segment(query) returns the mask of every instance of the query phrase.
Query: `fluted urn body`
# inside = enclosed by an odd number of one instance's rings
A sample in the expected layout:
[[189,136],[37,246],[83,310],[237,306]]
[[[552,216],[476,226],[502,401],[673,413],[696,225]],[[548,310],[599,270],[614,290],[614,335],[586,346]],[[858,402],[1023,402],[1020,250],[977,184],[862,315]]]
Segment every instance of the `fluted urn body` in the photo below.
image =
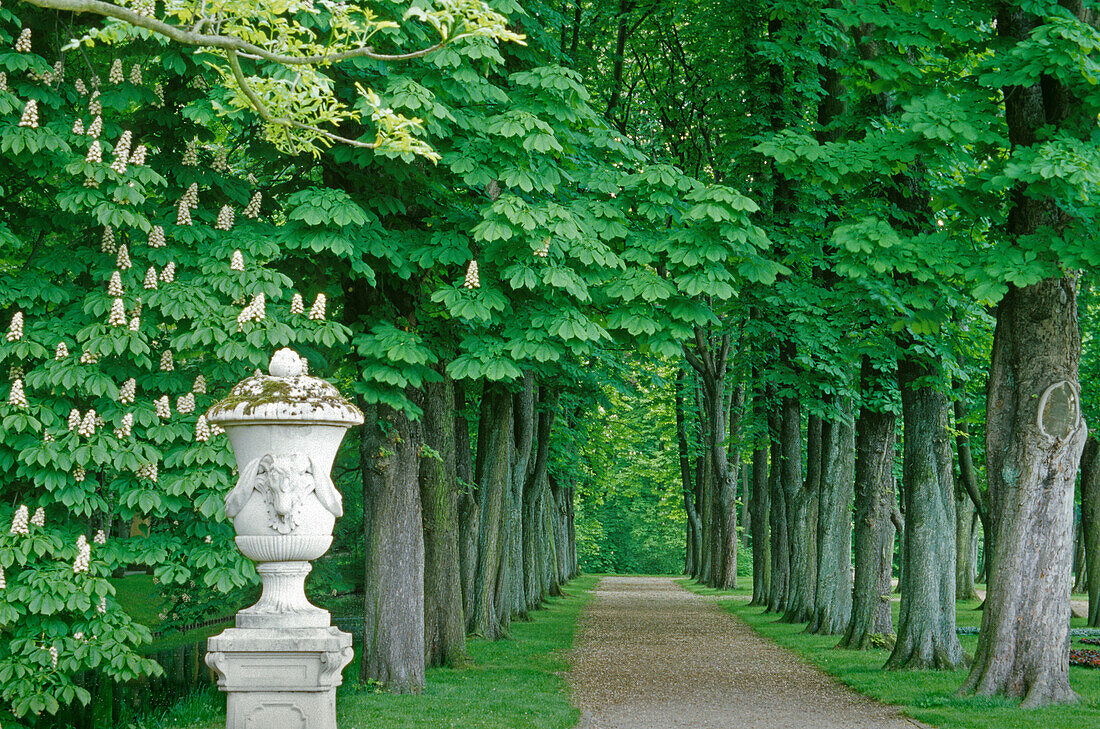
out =
[[305,361],[290,349],[282,349],[273,356],[268,375],[259,373],[238,383],[228,396],[211,407],[207,419],[225,428],[238,465],[238,481],[225,500],[225,512],[233,521],[238,549],[255,563],[263,581],[263,595],[257,604],[237,613],[237,627],[262,627],[312,628],[330,626],[329,613],[308,603],[304,591],[304,581],[310,570],[309,561],[320,557],[330,548],[335,519],[342,515],[342,500],[330,477],[333,461],[347,429],[363,422],[362,413],[326,381],[306,375]]

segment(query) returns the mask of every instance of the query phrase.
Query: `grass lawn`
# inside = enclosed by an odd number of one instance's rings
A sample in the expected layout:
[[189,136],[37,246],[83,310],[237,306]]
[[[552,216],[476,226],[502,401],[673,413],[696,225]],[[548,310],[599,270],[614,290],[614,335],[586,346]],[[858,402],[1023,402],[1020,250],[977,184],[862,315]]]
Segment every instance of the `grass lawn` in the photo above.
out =
[[[889,672],[881,670],[889,654],[886,650],[855,651],[836,649],[837,637],[804,634],[804,624],[793,625],[778,623],[776,614],[763,614],[762,608],[749,606],[743,598],[751,595],[751,589],[721,591],[700,587],[685,579],[680,581],[685,588],[704,595],[718,595],[724,608],[738,616],[759,633],[794,651],[821,669],[861,693],[886,703],[899,705],[906,715],[935,726],[956,729],[1077,729],[1100,726],[1100,670],[1070,667],[1070,683],[1082,698],[1079,705],[1022,711],[1016,702],[1005,699],[956,697],[968,671],[911,671]],[[961,626],[978,626],[982,617],[976,601],[959,601],[956,608],[957,624]],[[977,640],[977,635],[962,635],[960,639],[965,651],[973,655]],[[892,603],[896,628],[899,602]],[[1073,627],[1084,627],[1083,619],[1073,618]]]
[[[423,694],[396,696],[357,685],[357,658],[345,671],[345,684],[338,691],[338,719],[341,729],[446,729],[454,727],[488,729],[568,729],[574,726],[580,714],[571,704],[563,673],[567,668],[567,651],[572,647],[577,615],[589,598],[598,576],[582,576],[566,585],[567,597],[552,599],[544,609],[533,613],[531,622],[512,623],[510,640],[492,642],[471,639],[468,644],[472,664],[463,669],[430,669],[427,674],[427,687]],[[211,689],[178,704],[162,716],[147,718],[133,729],[221,729],[224,725],[225,700]]]

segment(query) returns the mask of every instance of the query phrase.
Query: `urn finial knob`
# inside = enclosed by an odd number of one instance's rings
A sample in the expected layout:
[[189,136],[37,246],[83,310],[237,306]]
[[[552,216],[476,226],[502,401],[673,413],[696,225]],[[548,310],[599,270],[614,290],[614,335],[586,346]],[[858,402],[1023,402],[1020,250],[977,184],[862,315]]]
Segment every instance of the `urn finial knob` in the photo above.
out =
[[269,366],[269,372],[271,376],[282,378],[298,377],[304,375],[306,371],[306,363],[304,359],[293,350],[289,348],[282,348],[276,352],[272,357]]

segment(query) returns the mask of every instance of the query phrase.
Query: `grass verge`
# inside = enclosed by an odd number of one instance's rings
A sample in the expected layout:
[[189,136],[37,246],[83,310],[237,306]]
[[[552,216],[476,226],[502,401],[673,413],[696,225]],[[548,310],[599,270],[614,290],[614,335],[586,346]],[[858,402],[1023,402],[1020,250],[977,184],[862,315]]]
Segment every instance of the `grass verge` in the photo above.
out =
[[[530,622],[512,622],[510,639],[493,642],[476,639],[468,640],[471,665],[460,669],[440,668],[428,670],[426,691],[417,695],[393,695],[357,685],[354,680],[357,658],[345,672],[345,685],[339,690],[337,704],[340,729],[452,729],[568,729],[576,724],[579,712],[572,706],[564,674],[568,666],[567,654],[572,645],[578,616],[599,577],[585,575],[570,582],[565,589],[568,597],[551,599],[545,608],[534,613]],[[132,729],[221,729],[224,725],[225,700],[215,690],[198,693],[159,716],[146,718]]]
[[[960,697],[956,695],[968,671],[882,671],[889,654],[885,649],[853,651],[836,648],[838,637],[804,634],[805,624],[781,624],[775,614],[765,614],[762,608],[747,605],[751,590],[721,591],[703,587],[685,579],[678,582],[687,589],[700,594],[718,597],[722,606],[740,618],[760,634],[789,649],[858,692],[884,703],[898,705],[905,714],[919,721],[948,729],[1076,729],[1100,726],[1100,669],[1070,668],[1070,682],[1082,699],[1078,705],[1029,710],[1020,709],[1016,701],[1000,698]],[[957,624],[961,626],[978,626],[982,617],[975,601],[959,601],[956,608]],[[974,655],[977,636],[964,635],[959,637],[967,654]],[[892,605],[896,627],[898,606],[896,601]],[[1083,620],[1074,618],[1073,627],[1083,627]]]

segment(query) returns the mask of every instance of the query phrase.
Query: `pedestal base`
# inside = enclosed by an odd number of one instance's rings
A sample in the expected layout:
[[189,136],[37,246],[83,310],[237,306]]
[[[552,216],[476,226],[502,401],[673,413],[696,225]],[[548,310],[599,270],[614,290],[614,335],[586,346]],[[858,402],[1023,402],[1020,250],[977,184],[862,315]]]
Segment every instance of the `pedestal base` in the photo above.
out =
[[208,639],[206,662],[217,674],[219,689],[228,693],[226,729],[336,729],[335,693],[342,680],[341,671],[353,658],[351,635],[333,627],[306,629],[262,629],[230,628]]

